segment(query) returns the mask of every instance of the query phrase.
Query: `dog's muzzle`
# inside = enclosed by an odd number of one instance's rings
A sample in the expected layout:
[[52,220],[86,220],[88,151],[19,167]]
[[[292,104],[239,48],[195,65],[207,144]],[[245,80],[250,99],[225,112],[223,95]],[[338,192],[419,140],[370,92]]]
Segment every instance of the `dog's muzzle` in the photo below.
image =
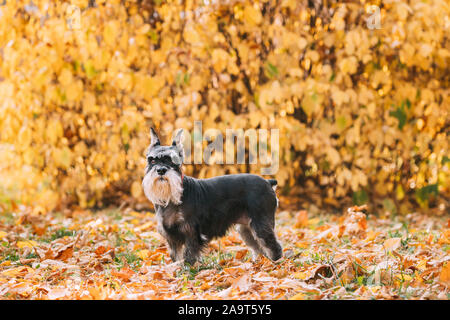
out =
[[183,192],[181,175],[174,170],[163,167],[159,167],[157,168],[152,168],[144,177],[142,184],[146,197],[155,205],[167,206],[171,202],[175,204],[181,204],[181,197]]

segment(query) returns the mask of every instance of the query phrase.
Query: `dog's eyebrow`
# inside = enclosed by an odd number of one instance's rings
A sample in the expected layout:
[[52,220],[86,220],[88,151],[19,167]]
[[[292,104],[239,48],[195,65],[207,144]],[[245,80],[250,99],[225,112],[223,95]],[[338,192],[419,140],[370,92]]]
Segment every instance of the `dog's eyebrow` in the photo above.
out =
[[166,150],[168,151],[164,151],[156,155],[158,158],[169,157],[167,158],[172,158],[172,156],[176,156],[176,153],[172,150]]

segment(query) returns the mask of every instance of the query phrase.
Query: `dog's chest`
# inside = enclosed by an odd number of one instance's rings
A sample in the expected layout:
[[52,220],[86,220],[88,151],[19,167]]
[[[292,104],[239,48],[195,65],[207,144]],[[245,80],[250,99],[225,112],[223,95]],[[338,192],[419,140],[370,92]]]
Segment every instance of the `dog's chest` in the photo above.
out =
[[184,217],[182,213],[178,210],[174,209],[169,209],[171,210],[161,210],[157,212],[157,222],[158,232],[163,235],[165,236],[171,230],[179,228],[185,223]]

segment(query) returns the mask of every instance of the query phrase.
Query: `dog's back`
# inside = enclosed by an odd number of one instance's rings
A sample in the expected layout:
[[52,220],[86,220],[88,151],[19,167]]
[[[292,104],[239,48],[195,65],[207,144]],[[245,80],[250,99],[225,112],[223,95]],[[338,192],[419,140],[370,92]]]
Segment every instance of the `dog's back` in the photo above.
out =
[[[263,206],[268,209],[275,210],[277,204],[277,200],[275,190],[277,183],[276,179],[271,179],[267,180],[257,175],[251,174],[233,174],[204,179],[197,179],[191,178],[193,183],[197,185],[195,189],[198,193],[203,193],[205,198],[203,203],[209,203],[212,205],[223,202],[225,200],[237,200],[236,206],[241,207],[246,210],[250,210],[255,207]],[[201,194],[195,196],[203,198]]]

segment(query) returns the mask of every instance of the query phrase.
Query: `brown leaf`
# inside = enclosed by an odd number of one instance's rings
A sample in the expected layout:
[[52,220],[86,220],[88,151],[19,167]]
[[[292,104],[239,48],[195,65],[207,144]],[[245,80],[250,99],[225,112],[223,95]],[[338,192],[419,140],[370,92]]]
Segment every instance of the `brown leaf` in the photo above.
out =
[[58,252],[54,259],[61,260],[65,262],[66,261],[73,256],[73,253],[74,251],[72,246],[71,246],[63,249]]

